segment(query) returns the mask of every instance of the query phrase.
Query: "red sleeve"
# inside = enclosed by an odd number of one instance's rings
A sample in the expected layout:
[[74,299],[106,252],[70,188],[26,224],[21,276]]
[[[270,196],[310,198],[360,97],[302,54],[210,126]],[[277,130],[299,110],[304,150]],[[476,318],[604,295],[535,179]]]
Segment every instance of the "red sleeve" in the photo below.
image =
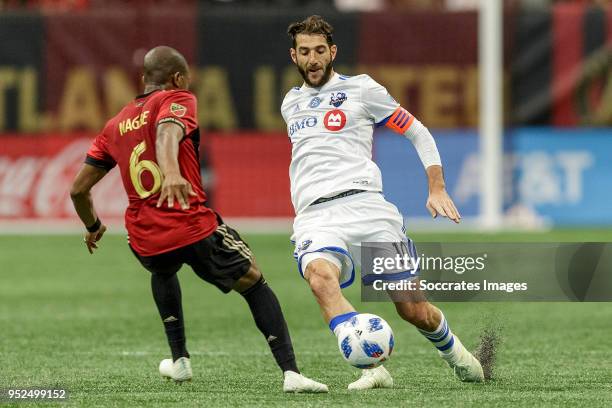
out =
[[197,117],[197,104],[195,96],[187,91],[173,91],[161,101],[157,116],[155,120],[156,126],[162,123],[166,123],[170,122],[179,125],[183,130],[185,135],[191,134],[194,130],[198,128]]
[[116,162],[113,158],[109,152],[108,147],[108,143],[106,134],[104,129],[94,140],[88,152],[85,162],[86,163],[96,167],[102,168],[108,171],[113,168],[116,164]]

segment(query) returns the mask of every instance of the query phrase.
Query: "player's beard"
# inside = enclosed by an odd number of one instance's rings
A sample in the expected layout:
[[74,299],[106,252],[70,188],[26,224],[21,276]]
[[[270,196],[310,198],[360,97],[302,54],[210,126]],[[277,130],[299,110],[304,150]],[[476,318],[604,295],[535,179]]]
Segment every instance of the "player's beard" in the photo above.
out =
[[304,69],[298,65],[297,66],[299,72],[302,77],[308,86],[313,87],[321,87],[329,81],[332,72],[333,64],[331,60],[324,68],[323,74],[319,81],[316,83],[311,82],[308,77],[308,72]]

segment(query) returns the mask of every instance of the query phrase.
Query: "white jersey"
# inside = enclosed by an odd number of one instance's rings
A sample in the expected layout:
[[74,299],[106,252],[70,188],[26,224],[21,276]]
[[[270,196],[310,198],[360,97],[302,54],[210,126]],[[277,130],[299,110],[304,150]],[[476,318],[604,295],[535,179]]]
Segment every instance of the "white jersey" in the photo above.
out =
[[382,179],[380,170],[372,160],[373,132],[375,125],[382,123],[400,106],[389,94],[386,89],[367,75],[348,77],[335,73],[326,84],[318,88],[314,88],[304,85],[288,92],[282,104],[281,112],[286,123],[289,137],[292,143],[292,159],[290,167],[291,195],[296,214],[300,213],[318,198],[331,196],[347,190],[356,189],[375,191],[382,191]]

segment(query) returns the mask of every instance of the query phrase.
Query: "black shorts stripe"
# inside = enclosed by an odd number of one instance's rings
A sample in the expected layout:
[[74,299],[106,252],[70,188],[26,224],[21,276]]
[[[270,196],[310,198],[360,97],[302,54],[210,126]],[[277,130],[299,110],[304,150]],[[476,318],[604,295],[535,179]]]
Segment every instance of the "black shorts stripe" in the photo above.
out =
[[241,239],[237,233],[238,238],[234,237],[228,230],[227,225],[223,224],[218,227],[217,232],[222,236],[223,240],[223,244],[230,249],[237,250],[242,256],[251,261],[254,259],[252,253],[248,247]]

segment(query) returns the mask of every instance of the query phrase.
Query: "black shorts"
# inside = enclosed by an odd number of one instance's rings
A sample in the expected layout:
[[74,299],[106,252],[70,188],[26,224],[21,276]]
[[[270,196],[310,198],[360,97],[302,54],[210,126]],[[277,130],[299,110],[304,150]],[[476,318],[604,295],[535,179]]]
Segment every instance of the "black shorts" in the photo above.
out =
[[151,256],[141,256],[131,249],[142,265],[151,273],[169,275],[175,274],[184,264],[188,264],[200,278],[216,286],[224,293],[228,293],[239,279],[247,273],[253,261],[253,256],[251,250],[236,231],[225,224],[220,223],[216,231],[208,237],[194,243],[169,252]]

